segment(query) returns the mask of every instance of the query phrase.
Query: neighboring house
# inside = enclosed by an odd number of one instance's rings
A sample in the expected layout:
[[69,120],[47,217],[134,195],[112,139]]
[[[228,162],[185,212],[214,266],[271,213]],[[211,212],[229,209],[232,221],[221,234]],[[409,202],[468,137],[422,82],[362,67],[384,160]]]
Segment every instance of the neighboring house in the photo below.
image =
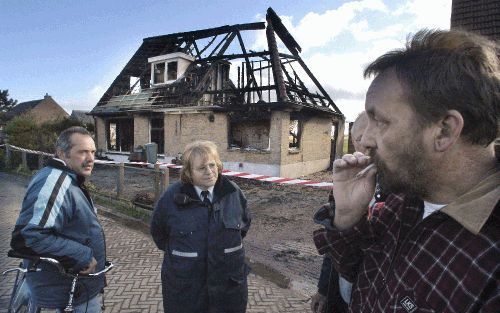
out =
[[500,39],[500,0],[452,0],[451,29],[463,29],[469,31],[478,33],[498,42]]
[[8,119],[18,116],[23,115],[28,115],[32,116],[37,124],[39,125],[45,122],[63,119],[69,117],[68,113],[50,96],[46,94],[43,99],[24,102],[18,104],[11,109],[6,115]]
[[[184,150],[185,145],[197,139],[214,141],[218,146],[225,169],[272,176],[297,177],[329,168],[336,155],[342,152],[345,117],[300,57],[301,47],[290,34],[274,11],[269,7],[266,17],[267,24],[263,22],[228,26],[145,38],[141,45],[90,113],[95,117],[97,146],[116,160],[124,160],[135,147],[154,141],[158,144],[158,151],[168,162]],[[245,40],[259,32],[267,41],[267,46],[259,50],[245,44]]]
[[89,111],[77,110],[73,110],[70,116],[70,119],[76,120],[83,124],[83,125],[87,125],[89,124],[93,125],[95,124],[94,119],[91,115],[87,114],[89,113]]

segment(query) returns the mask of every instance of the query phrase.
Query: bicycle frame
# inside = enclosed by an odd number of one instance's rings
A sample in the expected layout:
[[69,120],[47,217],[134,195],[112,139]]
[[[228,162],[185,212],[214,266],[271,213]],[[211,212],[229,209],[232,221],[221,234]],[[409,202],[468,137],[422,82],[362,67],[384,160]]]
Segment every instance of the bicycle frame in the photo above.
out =
[[[39,272],[43,270],[37,266],[41,262],[45,262],[55,266],[60,274],[72,278],[72,280],[68,302],[63,312],[73,312],[73,301],[76,283],[79,278],[85,278],[96,277],[102,275],[110,270],[114,267],[114,264],[108,261],[105,262],[105,268],[98,272],[85,275],[75,274],[68,273],[60,263],[56,259],[38,256],[21,254],[11,250],[7,253],[9,257],[27,259],[33,261],[35,261],[26,268],[20,263],[19,267],[6,270],[1,275],[5,275],[11,272],[16,272],[16,276],[13,287],[9,304],[8,313],[17,313],[24,304],[28,311],[32,304],[31,297],[25,283],[25,276],[27,272]],[[22,278],[19,277],[22,272]],[[37,308],[37,312],[39,312],[39,308]]]

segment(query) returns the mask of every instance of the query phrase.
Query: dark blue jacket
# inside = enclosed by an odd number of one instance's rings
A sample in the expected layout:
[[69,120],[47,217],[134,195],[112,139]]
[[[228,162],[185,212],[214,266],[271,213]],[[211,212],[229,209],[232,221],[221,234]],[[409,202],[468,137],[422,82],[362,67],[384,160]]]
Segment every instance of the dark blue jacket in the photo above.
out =
[[[11,247],[15,250],[27,254],[33,254],[51,257],[58,259],[69,269],[78,272],[90,263],[93,256],[97,262],[96,271],[103,270],[105,261],[105,241],[104,234],[89,194],[83,186],[84,178],[69,169],[59,160],[51,159],[48,166],[39,171],[30,182],[22,204],[22,208],[12,235]],[[46,308],[60,308],[65,307],[68,301],[71,279],[54,272],[54,267],[44,264],[40,264],[44,271],[27,274],[27,281],[36,302],[39,306]],[[104,288],[104,276],[93,278],[79,279],[76,287],[74,303],[77,304],[85,302],[99,293]]]
[[244,260],[244,251],[242,240],[249,228],[251,219],[246,204],[246,199],[237,185],[221,175],[214,188],[212,206],[208,207],[201,201],[192,185],[178,182],[169,187],[159,200],[152,216],[151,233],[157,247],[165,252],[161,275],[164,307],[165,312],[185,313],[230,312],[245,312],[248,297],[247,278],[249,269]]

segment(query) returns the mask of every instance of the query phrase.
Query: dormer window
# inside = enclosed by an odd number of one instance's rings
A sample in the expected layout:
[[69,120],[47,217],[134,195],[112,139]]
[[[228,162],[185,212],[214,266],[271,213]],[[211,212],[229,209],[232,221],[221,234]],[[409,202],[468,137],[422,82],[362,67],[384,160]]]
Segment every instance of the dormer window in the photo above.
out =
[[164,83],[165,81],[165,63],[158,63],[154,64],[154,75],[153,84],[157,84]]
[[178,63],[177,61],[173,61],[168,63],[167,74],[167,80],[176,80],[177,78],[177,71]]
[[173,82],[183,77],[188,66],[194,61],[194,57],[180,52],[176,52],[174,53],[148,58],[148,61],[151,65],[151,77],[152,85],[159,85],[168,84]]

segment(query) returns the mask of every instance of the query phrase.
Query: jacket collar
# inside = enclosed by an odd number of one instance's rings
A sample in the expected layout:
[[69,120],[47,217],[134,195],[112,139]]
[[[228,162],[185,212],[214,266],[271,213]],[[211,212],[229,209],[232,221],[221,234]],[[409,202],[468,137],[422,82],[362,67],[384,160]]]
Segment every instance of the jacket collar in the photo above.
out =
[[85,181],[85,177],[81,175],[79,175],[75,172],[66,166],[65,162],[64,161],[57,158],[53,158],[48,161],[48,166],[67,172],[71,178],[77,182],[78,186],[82,186]]
[[[213,197],[212,202],[216,202],[219,199],[230,193],[234,192],[236,189],[231,183],[228,179],[220,174],[218,178],[214,187],[213,193]],[[199,197],[192,184],[183,183],[180,189],[181,193],[188,195],[191,199],[198,199]]]
[[500,189],[499,185],[500,179],[500,167],[497,162],[495,169],[491,171],[489,175],[469,191],[451,203],[440,210],[442,212],[453,218],[465,228],[474,234],[478,234],[492,213],[500,198]]

